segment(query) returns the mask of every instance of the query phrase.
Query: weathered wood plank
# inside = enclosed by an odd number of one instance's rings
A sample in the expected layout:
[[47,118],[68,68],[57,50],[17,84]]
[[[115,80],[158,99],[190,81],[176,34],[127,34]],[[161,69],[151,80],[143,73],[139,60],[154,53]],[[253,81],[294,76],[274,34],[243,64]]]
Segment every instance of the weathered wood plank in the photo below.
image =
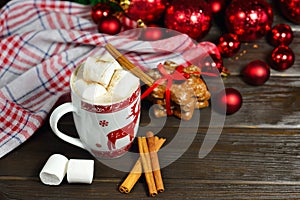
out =
[[[272,129],[235,129],[227,128],[223,129],[222,133],[216,145],[207,157],[201,159],[197,156],[207,129],[199,129],[194,139],[194,129],[185,129],[184,137],[192,137],[193,143],[187,146],[187,149],[179,149],[182,145],[180,142],[174,147],[167,146],[165,154],[160,154],[162,165],[174,157],[176,152],[180,151],[184,154],[172,163],[163,169],[164,178],[187,178],[205,180],[221,180],[266,181],[296,181],[300,179],[300,166],[299,162],[300,150],[300,130]],[[65,155],[70,158],[80,158],[93,159],[86,151],[59,140],[50,130],[42,129],[16,151],[12,152],[9,156],[3,158],[0,163],[0,177],[18,177],[37,178],[40,170],[50,155],[54,153],[60,153]],[[119,171],[102,164],[101,162],[96,162],[95,169],[95,178],[119,178],[121,180],[126,174],[126,172]],[[161,130],[153,127],[152,131],[158,132],[161,137],[167,138],[168,144],[176,134],[183,134],[177,132],[178,128],[165,128]],[[69,125],[65,125],[64,129],[74,129]]]
[[[274,184],[266,182],[261,183],[253,182],[227,182],[215,180],[216,181],[182,179],[167,179],[165,182],[166,188],[166,192],[158,194],[157,198],[162,199],[243,199],[299,199],[300,195],[299,191],[300,187],[298,183],[287,182]],[[9,180],[1,181],[0,184],[1,189],[0,196],[1,199],[150,199],[147,195],[147,191],[144,187],[144,183],[138,183],[130,194],[125,195],[118,192],[116,189],[117,182],[114,180],[103,181],[103,180],[96,181],[91,185],[71,185],[65,184],[59,187],[45,187],[40,184],[37,184],[37,180],[31,179],[33,180]]]
[[[162,169],[162,173],[166,186],[166,192],[160,195],[161,198],[226,198],[230,199],[253,198],[299,198],[300,174],[299,153],[300,129],[289,129],[225,128],[222,133],[216,145],[206,158],[202,159],[198,158],[198,153],[206,132],[206,128],[200,128],[192,144],[179,159]],[[143,177],[139,182],[131,194],[122,196],[116,189],[127,173],[112,169],[97,161],[95,165],[95,180],[92,185],[68,185],[65,180],[60,187],[51,187],[43,185],[38,178],[38,173],[49,156],[54,153],[61,153],[70,158],[78,158],[93,159],[88,153],[81,149],[65,143],[57,138],[50,130],[48,126],[44,126],[28,141],[15,151],[0,161],[0,196],[9,199],[19,198],[24,199],[50,197],[54,199],[59,198],[81,199],[84,195],[85,199],[104,198],[147,198],[147,191]],[[179,129],[166,127],[158,133],[162,137],[166,137],[169,143]],[[73,132],[74,128],[70,122],[62,125],[62,130]],[[186,138],[193,133],[193,129],[185,128]],[[172,158],[173,154],[177,149],[172,149],[166,159]],[[158,127],[153,129],[154,132],[159,131]],[[160,157],[162,164],[165,157]]]
[[[225,66],[230,69],[232,75],[223,81],[226,87],[234,87],[240,91],[244,100],[243,106],[239,112],[226,117],[224,129],[217,143],[209,154],[201,160],[198,156],[199,150],[207,131],[211,114],[210,108],[202,109],[200,113],[200,121],[193,119],[184,123],[170,116],[166,121],[159,119],[152,119],[151,124],[148,114],[149,105],[144,101],[142,113],[140,134],[146,130],[158,132],[161,137],[167,137],[168,144],[174,138],[180,127],[184,127],[184,134],[194,139],[187,149],[174,148],[167,154],[160,154],[161,162],[174,158],[177,151],[183,151],[183,155],[172,163],[162,169],[166,191],[158,196],[159,198],[172,199],[176,198],[183,199],[300,199],[300,161],[300,127],[299,123],[300,109],[300,25],[295,25],[285,20],[276,7],[274,25],[278,23],[286,23],[292,25],[295,36],[294,42],[290,46],[296,55],[296,61],[293,67],[286,71],[280,72],[272,70],[272,77],[265,85],[256,87],[245,84],[239,75],[240,70],[249,62],[255,59],[265,59],[273,47],[268,44],[264,38],[253,43],[243,44],[238,60],[236,57],[224,59]],[[93,159],[89,153],[62,141],[54,135],[46,121],[45,125],[39,130],[24,144],[0,160],[0,199],[121,199],[148,199],[145,181],[142,177],[129,195],[120,194],[116,188],[128,173],[113,169],[96,160],[95,165],[95,179],[91,185],[69,184],[65,179],[60,187],[51,187],[43,185],[39,180],[38,175],[48,157],[54,153],[60,153],[65,155],[69,158],[76,158]],[[76,132],[71,115],[67,115],[60,122],[60,129],[75,136]],[[213,42],[222,32],[215,24],[206,39]],[[252,48],[255,43],[258,48]]]
[[[299,130],[282,130],[278,129],[274,130],[270,129],[224,129],[216,145],[209,155],[203,159],[199,159],[197,153],[203,140],[203,134],[198,135],[188,151],[179,159],[167,168],[169,169],[164,172],[166,177],[171,177],[175,176],[182,179],[186,176],[202,180],[231,180],[254,181],[298,181],[300,177],[298,170],[300,166],[298,161],[299,157]],[[172,168],[178,170],[171,170]]]
[[245,127],[249,126],[256,127],[288,127],[299,128],[300,102],[300,83],[299,78],[295,77],[294,78],[280,77],[272,77],[262,86],[257,87],[248,85],[238,78],[230,77],[224,81],[225,87],[233,87],[239,90],[243,97],[243,106],[238,112],[226,118],[226,126],[231,127],[236,126]]
[[[232,87],[238,89],[242,95],[243,99],[243,104],[240,110],[232,115],[226,116],[225,127],[246,127],[273,128],[277,127],[282,128],[300,128],[299,122],[300,110],[300,80],[296,77],[271,77],[263,86],[252,86],[244,83],[240,76],[230,76],[224,80],[224,87]],[[198,117],[193,117],[190,121],[182,122],[178,119],[170,117],[165,123],[167,127],[178,126],[196,127],[194,126],[206,127],[209,125],[211,117],[211,107],[200,110],[200,121]],[[160,126],[164,121],[157,119],[151,115],[151,104],[144,103],[144,107],[142,111],[142,118],[141,125],[144,126],[151,122],[151,126]],[[150,110],[150,118],[149,115],[149,108]]]
[[[240,51],[234,56],[230,58],[224,58],[224,66],[228,68],[232,75],[239,75],[241,71],[246,65],[252,61],[257,60],[261,60],[269,64],[270,55],[274,47],[267,43],[265,37],[259,40],[252,43],[242,43]],[[300,35],[299,30],[294,32],[295,37],[293,41],[289,46],[293,51],[295,55],[295,62],[293,66],[288,69],[284,71],[278,71],[271,69],[271,76],[295,76],[300,77]]]

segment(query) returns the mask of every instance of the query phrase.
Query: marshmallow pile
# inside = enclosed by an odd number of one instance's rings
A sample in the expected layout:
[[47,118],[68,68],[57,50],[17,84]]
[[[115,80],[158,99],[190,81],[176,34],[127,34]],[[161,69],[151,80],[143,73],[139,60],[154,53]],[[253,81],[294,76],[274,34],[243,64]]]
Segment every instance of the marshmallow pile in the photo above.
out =
[[111,57],[105,56],[100,58],[92,57],[88,57],[86,61],[78,72],[76,80],[74,80],[73,86],[76,93],[86,100],[90,101],[94,103],[107,103],[112,102],[119,101],[127,97],[136,87],[138,82],[138,78],[133,75],[129,72],[122,69],[118,62]]

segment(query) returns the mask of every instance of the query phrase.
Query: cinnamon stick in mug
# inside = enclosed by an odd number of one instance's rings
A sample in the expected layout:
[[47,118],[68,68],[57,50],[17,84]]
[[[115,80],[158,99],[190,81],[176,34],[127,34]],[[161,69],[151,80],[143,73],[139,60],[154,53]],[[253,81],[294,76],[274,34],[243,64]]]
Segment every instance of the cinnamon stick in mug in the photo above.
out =
[[113,46],[109,43],[105,46],[105,47],[108,52],[113,56],[124,69],[128,70],[134,74],[136,76],[141,79],[144,83],[150,87],[154,82],[154,80],[147,74],[143,72],[143,71],[133,64],[123,55]]

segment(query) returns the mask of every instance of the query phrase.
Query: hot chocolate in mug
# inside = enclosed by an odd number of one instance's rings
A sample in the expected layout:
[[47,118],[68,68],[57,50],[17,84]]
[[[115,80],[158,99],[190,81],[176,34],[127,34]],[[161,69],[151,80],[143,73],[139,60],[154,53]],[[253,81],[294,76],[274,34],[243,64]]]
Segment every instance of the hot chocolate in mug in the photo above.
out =
[[[139,79],[134,76],[129,72],[117,68],[112,70],[111,74],[102,74],[102,85],[94,82],[98,78],[93,77],[99,68],[97,69],[94,67],[104,67],[100,64],[108,65],[108,63],[99,63],[92,67],[87,64],[85,64],[94,69],[93,73],[88,74],[82,69],[84,65],[77,67],[71,76],[70,82],[71,92],[71,102],[65,103],[56,108],[52,113],[50,117],[50,125],[53,131],[58,137],[67,142],[82,148],[90,152],[96,159],[111,158],[116,158],[121,156],[127,152],[136,136],[139,127],[140,111],[140,86]],[[72,137],[60,131],[57,125],[60,118],[68,112],[73,112],[73,117],[75,125],[79,138]],[[106,94],[99,94],[99,87],[102,88],[105,81],[103,77],[107,80],[107,76],[112,76],[111,80],[107,81],[106,87],[111,89],[113,92]],[[87,81],[82,89],[82,84],[78,84],[80,78],[85,72],[87,79],[92,79]],[[88,96],[94,96],[92,99],[83,98]],[[113,74],[119,72],[115,79]],[[115,94],[118,92],[124,93],[121,95]],[[78,90],[86,90],[83,92],[78,92]],[[106,66],[109,70],[112,66]],[[112,83],[115,81],[119,83]]]

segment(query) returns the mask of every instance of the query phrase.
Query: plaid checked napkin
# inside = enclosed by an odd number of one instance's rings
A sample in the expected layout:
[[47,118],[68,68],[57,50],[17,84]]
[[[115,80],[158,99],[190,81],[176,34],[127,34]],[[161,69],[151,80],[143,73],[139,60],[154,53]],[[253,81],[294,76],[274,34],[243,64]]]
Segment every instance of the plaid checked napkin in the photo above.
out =
[[[96,24],[91,20],[90,13],[91,7],[65,1],[43,0],[12,0],[0,10],[0,46],[1,50],[0,59],[0,158],[27,140],[44,122],[50,111],[61,96],[69,92],[69,80],[72,70],[90,56],[98,56],[105,53],[104,45],[109,42],[122,52],[126,52],[127,58],[142,69],[156,67],[158,63],[168,60],[173,60],[182,64],[186,61],[191,61],[208,52],[218,53],[214,45],[208,42],[196,43],[187,36],[183,34],[160,40],[149,42],[138,40],[138,31],[126,31],[117,36],[112,36],[98,33]],[[125,17],[120,20],[128,28],[134,28],[137,23]]]

